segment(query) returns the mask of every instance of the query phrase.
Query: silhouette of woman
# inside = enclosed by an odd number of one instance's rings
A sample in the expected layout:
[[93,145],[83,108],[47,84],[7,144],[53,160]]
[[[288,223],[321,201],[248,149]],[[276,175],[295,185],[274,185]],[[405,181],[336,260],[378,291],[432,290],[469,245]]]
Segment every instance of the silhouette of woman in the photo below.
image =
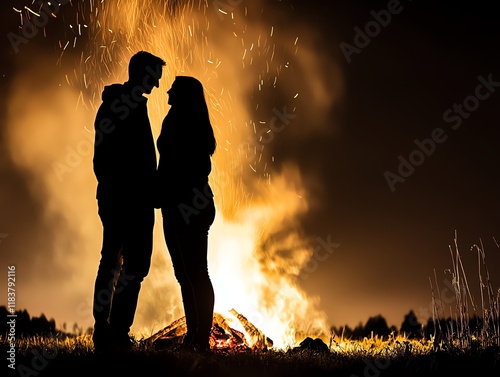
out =
[[211,156],[215,152],[216,144],[202,85],[197,79],[189,76],[177,76],[168,92],[171,107],[162,124],[162,129],[157,141],[157,146],[159,153],[158,178],[158,198],[163,218],[163,226],[165,241],[171,257],[175,275],[180,285],[187,327],[187,332],[183,341],[183,347],[202,351],[209,349],[209,338],[213,320],[214,292],[208,271],[208,233],[215,217],[215,209],[213,195],[208,178],[211,171]]

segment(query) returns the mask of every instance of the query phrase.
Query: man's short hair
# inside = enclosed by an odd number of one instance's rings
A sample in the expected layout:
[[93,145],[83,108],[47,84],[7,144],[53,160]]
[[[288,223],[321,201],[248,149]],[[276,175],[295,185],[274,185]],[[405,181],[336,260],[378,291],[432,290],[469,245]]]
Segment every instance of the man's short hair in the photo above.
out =
[[128,68],[129,80],[132,81],[142,80],[146,74],[146,67],[150,67],[154,73],[158,65],[162,67],[166,65],[165,61],[159,57],[152,54],[146,51],[139,51],[131,57]]

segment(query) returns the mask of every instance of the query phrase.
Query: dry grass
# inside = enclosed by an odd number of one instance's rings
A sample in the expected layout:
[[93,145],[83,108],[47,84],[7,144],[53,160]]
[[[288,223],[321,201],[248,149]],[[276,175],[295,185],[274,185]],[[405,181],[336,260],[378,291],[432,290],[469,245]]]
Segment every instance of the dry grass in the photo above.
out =
[[[434,277],[435,283],[430,280],[433,305],[433,318],[435,331],[434,336],[438,338],[441,345],[460,351],[475,348],[485,349],[492,346],[500,348],[500,312],[499,308],[500,298],[500,288],[494,288],[491,282],[489,270],[486,261],[486,254],[482,243],[474,245],[469,249],[477,254],[478,284],[480,295],[480,301],[475,301],[472,291],[464,266],[462,257],[455,233],[454,248],[450,247],[451,262],[452,268],[447,270],[451,277],[451,283],[455,297],[453,303],[449,305],[444,305],[436,273]],[[441,339],[437,333],[445,334]],[[445,323],[440,319],[449,318]]]
[[[298,351],[298,349],[238,352],[217,352],[201,355],[192,352],[169,350],[156,350],[146,343],[139,340],[137,349],[125,355],[110,355],[106,357],[94,354],[90,334],[65,339],[54,337],[38,337],[19,340],[17,354],[18,376],[58,376],[91,375],[99,371],[112,372],[112,376],[155,376],[159,374],[174,376],[236,376],[240,377],[253,376],[265,377],[278,376],[349,376],[427,376],[460,375],[465,369],[472,368],[483,376],[497,375],[500,370],[500,349],[490,347],[480,351],[473,351],[464,349],[460,352],[434,351],[432,340],[411,340],[401,336],[392,336],[387,339],[383,339],[376,336],[359,341],[336,338],[332,339],[330,350],[326,352]],[[2,353],[7,345],[2,339]]]

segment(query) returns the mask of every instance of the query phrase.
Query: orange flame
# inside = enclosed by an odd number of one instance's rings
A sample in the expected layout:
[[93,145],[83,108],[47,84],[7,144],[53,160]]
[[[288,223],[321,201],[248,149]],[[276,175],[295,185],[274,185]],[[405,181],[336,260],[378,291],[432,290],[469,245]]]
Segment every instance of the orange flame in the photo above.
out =
[[[35,186],[44,187],[49,198],[47,213],[63,214],[81,240],[83,257],[73,261],[71,268],[78,272],[81,265],[90,266],[84,275],[85,287],[80,288],[89,298],[98,257],[100,226],[95,205],[84,205],[94,199],[95,181],[91,173],[91,154],[75,150],[89,134],[104,85],[125,81],[128,60],[137,50],[147,50],[168,61],[159,87],[149,97],[149,112],[154,134],[159,135],[161,122],[168,110],[166,91],[177,74],[188,74],[199,78],[204,84],[218,144],[214,157],[211,178],[218,213],[209,237],[209,267],[216,294],[216,312],[224,313],[234,308],[274,341],[274,347],[282,348],[296,344],[297,333],[315,332],[316,336],[328,334],[327,318],[317,307],[317,300],[306,295],[296,282],[301,269],[313,253],[300,231],[296,216],[308,210],[307,194],[303,187],[300,170],[287,163],[275,174],[269,144],[263,141],[267,134],[257,132],[260,124],[269,127],[274,113],[257,117],[254,113],[266,107],[257,100],[266,88],[288,90],[287,84],[280,85],[280,77],[298,52],[298,35],[278,36],[275,28],[250,18],[249,8],[243,2],[217,10],[212,2],[185,2],[183,6],[167,1],[161,3],[111,0],[90,5],[90,9],[79,9],[87,18],[88,48],[80,56],[77,68],[65,78],[70,87],[57,94],[64,112],[42,102],[24,108],[29,116],[54,126],[57,141],[25,138],[37,130],[30,119],[13,120],[25,94],[20,90],[11,100],[9,129],[13,155],[20,166],[37,172]],[[161,230],[161,216],[157,216],[153,267],[143,286],[133,331],[145,333],[157,330],[183,314],[178,287],[174,280]],[[69,144],[85,167],[76,166],[66,173],[63,184],[46,168],[50,161],[68,162]],[[326,106],[324,97],[329,95],[318,80],[312,80],[312,92],[320,98],[317,102]],[[296,90],[287,95],[289,113],[295,110]],[[77,311],[91,325],[89,303]],[[77,104],[78,117],[67,113],[69,101]],[[75,192],[81,194],[88,201],[74,201]],[[314,57],[306,51],[304,55],[309,64]],[[242,332],[241,324],[236,321],[230,324]],[[77,127],[61,127],[65,121]],[[47,138],[46,128],[39,136]],[[45,163],[42,170],[39,155]],[[56,147],[47,152],[49,144]]]

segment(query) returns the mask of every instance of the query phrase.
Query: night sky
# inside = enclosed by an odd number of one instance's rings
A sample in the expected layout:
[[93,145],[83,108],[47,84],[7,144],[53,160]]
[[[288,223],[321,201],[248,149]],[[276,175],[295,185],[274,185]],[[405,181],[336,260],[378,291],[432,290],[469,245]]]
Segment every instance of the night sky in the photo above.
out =
[[[297,216],[303,235],[321,245],[328,240],[337,246],[326,257],[311,261],[298,283],[310,297],[320,297],[318,307],[326,313],[330,324],[353,326],[381,313],[391,325],[399,326],[408,310],[413,309],[421,322],[432,316],[429,277],[436,275],[441,288],[450,287],[451,276],[444,269],[451,268],[450,245],[454,251],[455,232],[471,289],[478,301],[477,252],[469,250],[475,243],[484,247],[492,285],[495,290],[500,286],[500,249],[495,240],[500,241],[499,117],[500,83],[499,24],[492,4],[419,1],[273,1],[261,2],[262,22],[274,24],[276,32],[307,31],[308,35],[298,40],[323,59],[324,64],[313,66],[302,65],[286,76],[290,86],[297,82],[300,101],[296,111],[297,117],[270,145],[275,162],[272,168],[277,172],[292,163],[300,172],[310,208]],[[17,2],[5,1],[1,3],[0,130],[0,244],[1,266],[6,281],[6,265],[16,264],[19,272],[18,305],[34,315],[43,313],[59,322],[71,322],[71,314],[81,298],[69,298],[62,293],[59,300],[44,300],[39,297],[58,296],[57,287],[80,283],[78,263],[62,266],[54,245],[73,245],[79,240],[65,239],[66,221],[65,217],[48,219],[45,209],[52,204],[40,199],[45,188],[33,186],[33,172],[20,169],[16,164],[7,145],[8,113],[12,116],[12,108],[8,106],[15,84],[34,85],[25,101],[35,101],[45,80],[64,83],[64,74],[72,71],[67,62],[57,69],[55,63],[59,54],[58,35],[64,28],[55,20],[46,39],[41,32],[15,53],[7,35],[16,30],[20,19],[12,8]],[[315,97],[307,95],[306,79],[314,78],[329,86],[325,95],[331,96],[320,118],[311,113],[319,106]],[[77,198],[94,207],[93,191]],[[37,66],[41,60],[54,62],[53,70],[48,64]],[[44,153],[44,138],[40,136],[40,154]],[[22,80],[24,71],[32,81]],[[374,24],[377,18],[386,25]]]

